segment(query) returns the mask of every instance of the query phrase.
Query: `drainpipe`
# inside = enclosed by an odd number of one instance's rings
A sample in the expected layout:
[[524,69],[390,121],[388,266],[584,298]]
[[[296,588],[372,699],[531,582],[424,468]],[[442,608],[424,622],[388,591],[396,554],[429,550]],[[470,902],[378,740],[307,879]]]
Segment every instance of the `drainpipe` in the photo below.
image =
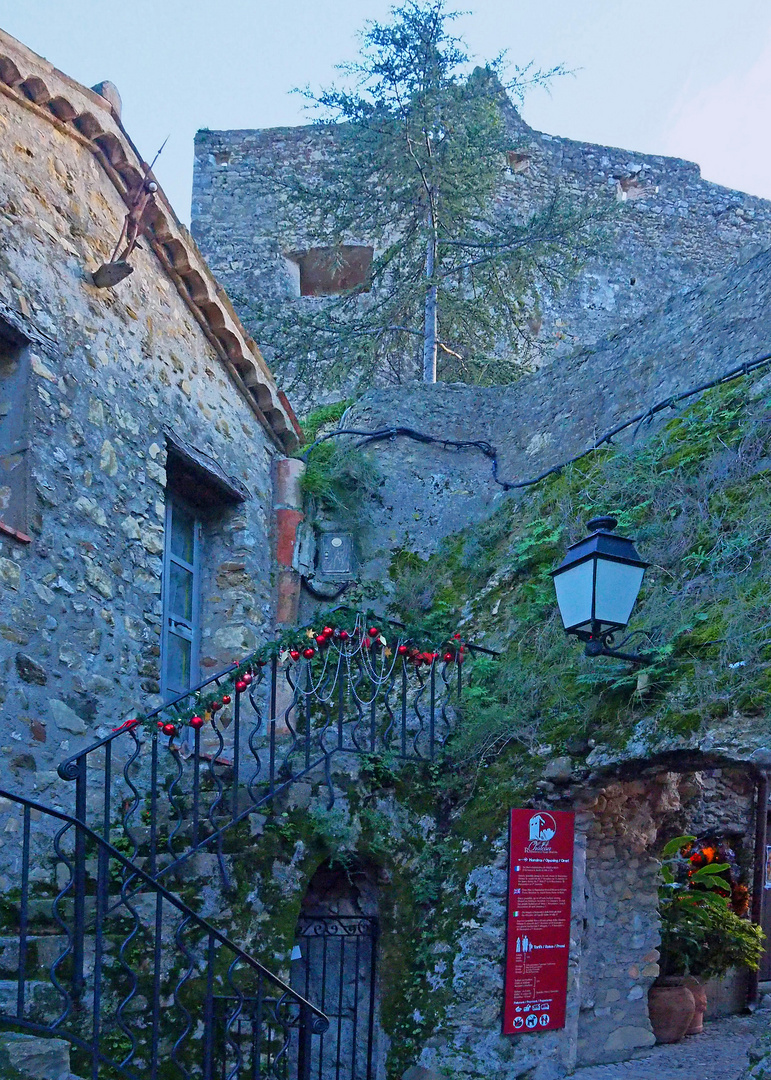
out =
[[[755,816],[755,841],[751,917],[754,924],[760,925],[762,920],[763,900],[765,877],[769,788],[769,778],[767,772],[761,772],[757,780]],[[748,994],[748,1005],[756,1005],[758,996],[759,972],[751,972],[751,978]]]
[[276,463],[274,508],[276,517],[276,531],[277,539],[276,554],[278,569],[276,622],[280,625],[291,625],[297,622],[301,581],[299,573],[292,568],[298,526],[303,519],[301,481],[306,464],[298,458],[282,458]]

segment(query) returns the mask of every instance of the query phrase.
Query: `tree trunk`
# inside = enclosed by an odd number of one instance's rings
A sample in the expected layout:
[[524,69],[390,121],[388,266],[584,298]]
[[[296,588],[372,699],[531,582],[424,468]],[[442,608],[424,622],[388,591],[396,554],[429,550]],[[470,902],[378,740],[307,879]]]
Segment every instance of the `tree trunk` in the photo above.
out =
[[438,296],[437,285],[432,281],[434,274],[436,250],[436,239],[434,227],[431,220],[431,232],[427,244],[425,270],[427,282],[424,317],[423,381],[427,383],[435,383],[437,379],[437,330]]

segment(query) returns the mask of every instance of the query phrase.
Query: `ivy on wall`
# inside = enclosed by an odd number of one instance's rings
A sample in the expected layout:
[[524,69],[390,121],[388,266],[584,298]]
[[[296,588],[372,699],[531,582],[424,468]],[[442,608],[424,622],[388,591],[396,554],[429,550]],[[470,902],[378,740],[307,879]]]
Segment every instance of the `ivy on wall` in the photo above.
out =
[[[526,759],[545,744],[559,751],[600,742],[620,749],[633,734],[653,750],[662,739],[685,736],[736,713],[765,728],[771,695],[771,393],[765,383],[756,378],[713,389],[642,444],[600,450],[506,504],[486,522],[446,541],[438,553],[425,561],[408,552],[397,553],[392,562],[393,609],[402,618],[416,615],[461,626],[472,640],[491,642],[504,653],[501,663],[476,663],[472,686],[466,691],[463,727],[451,750],[458,762],[489,762],[508,750]],[[575,642],[565,637],[557,611],[550,573],[568,546],[586,532],[586,521],[599,512],[613,513],[651,563],[630,625],[654,637],[653,662],[641,672],[622,662],[586,659]]]

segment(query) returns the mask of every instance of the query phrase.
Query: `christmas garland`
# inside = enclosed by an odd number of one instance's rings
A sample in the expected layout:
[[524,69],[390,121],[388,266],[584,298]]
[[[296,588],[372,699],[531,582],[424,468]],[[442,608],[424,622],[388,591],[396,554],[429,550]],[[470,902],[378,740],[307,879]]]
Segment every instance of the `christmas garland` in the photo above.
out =
[[[218,713],[248,692],[253,683],[261,678],[261,669],[274,661],[284,669],[295,667],[298,677],[305,677],[309,690],[316,691],[324,680],[318,677],[320,671],[326,672],[331,658],[336,657],[338,666],[355,664],[357,675],[363,671],[377,687],[388,681],[397,666],[432,669],[440,663],[447,665],[462,664],[467,657],[467,646],[458,632],[425,649],[414,643],[428,636],[418,628],[393,628],[397,638],[389,642],[381,628],[381,621],[369,611],[340,620],[337,611],[323,622],[284,630],[278,640],[264,644],[211,681],[217,683],[214,691],[205,687],[184,696],[192,699],[190,706],[183,706],[184,699],[126,721],[116,731],[143,725],[150,733],[156,731],[173,740],[186,726],[198,732],[208,723],[215,723]],[[158,720],[158,714],[167,711],[174,714],[174,720]]]

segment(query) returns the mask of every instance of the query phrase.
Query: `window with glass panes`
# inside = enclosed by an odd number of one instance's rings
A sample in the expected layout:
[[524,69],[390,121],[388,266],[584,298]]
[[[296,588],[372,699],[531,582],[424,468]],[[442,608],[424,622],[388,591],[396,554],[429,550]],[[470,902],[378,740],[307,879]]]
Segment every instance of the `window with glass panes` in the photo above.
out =
[[162,687],[162,695],[167,700],[185,692],[199,680],[198,665],[200,627],[200,592],[201,524],[194,511],[177,497],[167,492],[163,592]]
[[28,527],[30,488],[29,457],[30,422],[29,393],[30,365],[29,353],[15,337],[11,337],[7,326],[0,321],[0,521],[9,528],[26,534]]

